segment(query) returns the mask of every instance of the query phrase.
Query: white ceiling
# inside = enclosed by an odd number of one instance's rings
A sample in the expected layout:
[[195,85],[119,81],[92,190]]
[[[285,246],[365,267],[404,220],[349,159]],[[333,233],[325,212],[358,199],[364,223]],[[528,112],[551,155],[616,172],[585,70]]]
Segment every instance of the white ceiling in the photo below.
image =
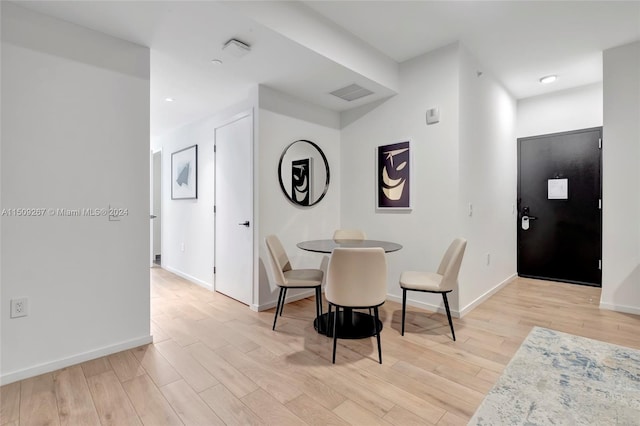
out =
[[[18,1],[19,5],[151,48],[151,121],[152,137],[211,114],[246,98],[250,89],[259,83],[336,111],[342,111],[394,94],[393,89],[356,71],[346,64],[298,39],[247,12],[252,6],[250,2],[176,1]],[[495,77],[518,99],[597,82],[602,78],[602,51],[640,39],[640,1],[533,1],[490,2],[402,1],[306,1],[295,5],[298,12],[352,38],[363,45],[368,44],[381,60],[401,62],[458,40],[462,42]],[[332,97],[329,92],[355,82],[372,90],[375,94],[351,103]],[[222,51],[222,44],[233,36],[253,46],[246,57],[236,58]],[[546,74],[558,74],[559,80],[551,85],[540,85],[537,79]],[[255,2],[255,7],[280,6],[284,3]],[[212,65],[212,58],[224,60],[222,65]],[[175,103],[164,102],[165,97],[174,97]]]

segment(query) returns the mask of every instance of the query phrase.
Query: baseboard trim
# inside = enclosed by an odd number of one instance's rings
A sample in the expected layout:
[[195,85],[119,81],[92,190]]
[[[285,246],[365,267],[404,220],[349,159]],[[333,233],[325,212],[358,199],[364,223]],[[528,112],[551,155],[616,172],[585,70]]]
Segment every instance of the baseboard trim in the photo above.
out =
[[[486,300],[505,286],[514,280],[518,275],[513,274],[479,297],[461,310],[455,310],[451,307],[451,313],[452,317],[460,318],[472,311],[476,307]],[[434,312],[446,315],[446,311],[443,305],[436,305],[408,298],[407,296],[407,305]],[[402,297],[389,294],[387,294],[387,299],[402,304]],[[408,297],[411,292],[408,292]]]
[[190,275],[183,272],[177,269],[167,265],[162,265],[161,267],[166,270],[175,274],[193,283],[211,291],[214,291],[214,287],[213,284],[208,283]]
[[153,339],[151,335],[142,337],[121,342],[117,344],[82,353],[69,357],[37,365],[24,369],[0,375],[0,386],[46,373],[54,371],[115,353],[152,343]]
[[513,281],[517,278],[517,274],[512,274],[493,288],[486,292],[482,295],[466,306],[460,311],[460,316],[462,317],[470,312],[504,287]]
[[[410,306],[446,315],[446,310],[443,305],[436,305],[420,301],[409,298],[409,294],[412,292],[407,292],[407,305]],[[391,294],[387,294],[387,299],[402,304],[402,296],[396,296]],[[450,307],[452,317],[460,318],[460,313]],[[437,295],[442,301],[442,297],[438,294]]]
[[[307,298],[315,295],[315,290],[307,290],[303,292],[292,296],[287,296],[285,303],[288,303]],[[277,300],[258,305],[253,304],[249,307],[255,311],[261,311],[270,309],[276,307],[277,303]]]
[[624,305],[612,304],[600,302],[599,306],[600,308],[618,312],[632,314],[636,315],[640,315],[640,308],[629,306]]

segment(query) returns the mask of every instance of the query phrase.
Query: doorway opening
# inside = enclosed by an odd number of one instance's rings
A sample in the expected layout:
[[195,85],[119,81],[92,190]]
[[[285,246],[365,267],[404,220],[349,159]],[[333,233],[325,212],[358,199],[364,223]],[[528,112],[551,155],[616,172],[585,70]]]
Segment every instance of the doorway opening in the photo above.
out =
[[162,193],[162,151],[160,150],[152,153],[151,168],[152,166],[151,203],[151,213],[150,217],[151,221],[151,266],[161,267],[162,227],[161,225],[162,221],[161,201]]

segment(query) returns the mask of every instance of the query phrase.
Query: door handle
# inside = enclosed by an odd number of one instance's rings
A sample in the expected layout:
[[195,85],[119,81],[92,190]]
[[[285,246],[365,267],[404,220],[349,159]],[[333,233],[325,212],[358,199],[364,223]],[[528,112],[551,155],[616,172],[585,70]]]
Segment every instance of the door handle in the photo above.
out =
[[153,214],[150,214],[150,219],[154,219],[158,217],[157,216]]
[[530,213],[530,209],[528,206],[524,206],[522,210],[521,216],[524,218],[526,217],[529,220],[536,220],[537,218],[538,217],[531,216]]
[[242,223],[239,223],[239,225],[244,225],[242,226],[248,227],[250,226],[250,222],[248,221],[246,221]]

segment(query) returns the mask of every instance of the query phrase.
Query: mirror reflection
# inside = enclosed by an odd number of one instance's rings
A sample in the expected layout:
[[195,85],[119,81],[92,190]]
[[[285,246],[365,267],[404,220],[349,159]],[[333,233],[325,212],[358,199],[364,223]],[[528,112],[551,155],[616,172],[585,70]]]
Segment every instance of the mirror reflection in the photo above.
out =
[[287,198],[296,205],[305,206],[312,206],[318,203],[325,195],[328,188],[330,177],[328,162],[324,153],[315,143],[307,140],[297,140],[286,147],[281,156],[278,168],[278,172],[281,189]]

